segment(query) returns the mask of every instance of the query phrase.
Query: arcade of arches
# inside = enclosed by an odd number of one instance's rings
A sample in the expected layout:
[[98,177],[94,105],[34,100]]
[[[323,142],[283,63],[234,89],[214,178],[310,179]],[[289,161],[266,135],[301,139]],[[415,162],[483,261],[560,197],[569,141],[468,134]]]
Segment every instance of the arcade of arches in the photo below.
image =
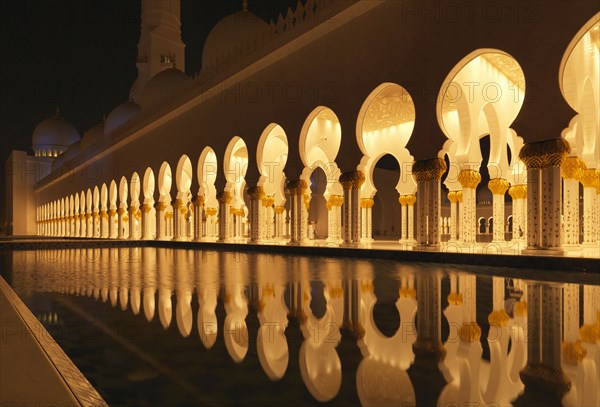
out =
[[[553,255],[598,255],[600,227],[600,150],[599,21],[590,21],[572,41],[564,55],[558,77],[565,101],[577,112],[559,139],[528,143],[511,127],[519,114],[527,91],[525,75],[516,59],[498,49],[479,49],[464,57],[447,76],[439,95],[437,109],[438,124],[447,139],[436,158],[415,161],[407,147],[418,117],[410,93],[399,84],[385,82],[372,91],[358,112],[355,138],[363,157],[354,171],[342,173],[336,161],[344,135],[335,112],[326,106],[317,106],[307,118],[298,138],[276,123],[267,124],[257,144],[247,144],[242,135],[233,136],[222,158],[208,145],[198,157],[190,157],[183,151],[178,163],[165,162],[158,168],[147,168],[143,174],[135,173],[37,206],[38,235],[123,239],[147,239],[266,243],[271,244],[370,245],[379,240],[394,240],[397,248],[497,253],[541,253]],[[296,143],[303,166],[297,179],[289,179],[285,170],[291,143]],[[250,156],[255,154],[260,175],[258,179],[245,179]],[[395,170],[384,170],[379,163],[385,156],[398,164]],[[214,184],[221,173],[226,179],[225,189],[218,191]],[[470,83],[487,83],[482,92],[471,92]],[[480,139],[489,139],[489,152],[482,152]],[[482,185],[482,164],[489,175],[488,185]]]

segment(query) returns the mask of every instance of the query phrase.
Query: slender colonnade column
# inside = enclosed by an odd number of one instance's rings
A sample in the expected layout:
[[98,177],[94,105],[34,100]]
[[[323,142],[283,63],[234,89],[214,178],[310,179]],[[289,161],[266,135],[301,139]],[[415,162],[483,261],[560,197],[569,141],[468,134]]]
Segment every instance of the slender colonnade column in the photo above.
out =
[[441,235],[440,220],[441,209],[440,200],[440,195],[441,191],[440,180],[442,175],[447,169],[445,161],[439,158],[434,158],[430,159],[416,161],[413,165],[412,172],[417,184],[418,224],[417,244],[423,248],[432,249],[439,249]]
[[506,179],[500,178],[493,178],[488,183],[488,187],[493,195],[493,218],[494,220],[493,237],[492,243],[505,243],[504,230],[505,221],[504,223],[505,215],[505,194],[510,185]]
[[292,180],[287,183],[286,187],[290,195],[290,216],[291,236],[289,244],[303,244],[307,239],[307,214],[306,205],[304,201],[304,195],[307,188],[307,183],[303,180]]
[[477,229],[476,202],[476,187],[481,181],[481,174],[477,171],[468,169],[466,170],[461,170],[458,177],[459,182],[463,188],[462,190],[461,221],[461,241],[463,244],[472,245],[476,244]]
[[349,245],[355,245],[360,243],[361,233],[361,210],[359,203],[360,189],[365,180],[364,174],[360,171],[353,171],[344,173],[340,175],[339,181],[343,188],[344,192],[344,207],[343,211],[344,221],[343,243]]
[[585,163],[581,158],[574,156],[566,158],[562,165],[563,189],[563,199],[564,209],[563,213],[564,219],[564,228],[563,245],[573,248],[579,246],[580,227],[579,216],[579,184],[583,177],[585,169]]

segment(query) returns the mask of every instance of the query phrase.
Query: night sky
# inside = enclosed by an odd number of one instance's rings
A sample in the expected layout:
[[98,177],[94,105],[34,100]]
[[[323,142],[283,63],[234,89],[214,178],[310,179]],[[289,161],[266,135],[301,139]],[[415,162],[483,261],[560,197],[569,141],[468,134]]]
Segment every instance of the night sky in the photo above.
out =
[[[0,41],[2,48],[0,67],[1,88],[0,115],[0,162],[4,163],[10,151],[17,149],[31,152],[31,135],[37,124],[60,108],[61,115],[74,124],[81,134],[98,123],[115,107],[128,99],[130,87],[137,75],[135,61],[140,31],[141,0],[0,0]],[[193,75],[200,71],[204,41],[214,25],[224,17],[242,8],[242,0],[181,0],[182,39],[186,45],[186,74]],[[248,0],[248,10],[268,21],[287,11],[288,6],[295,8],[296,0]]]

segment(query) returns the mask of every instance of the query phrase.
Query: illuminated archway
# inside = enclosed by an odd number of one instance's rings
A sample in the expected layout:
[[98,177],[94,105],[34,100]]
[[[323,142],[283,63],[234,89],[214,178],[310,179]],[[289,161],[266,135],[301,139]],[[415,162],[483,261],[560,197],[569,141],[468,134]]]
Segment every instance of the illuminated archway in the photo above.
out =
[[190,189],[192,181],[193,173],[191,161],[188,156],[184,154],[180,159],[177,165],[176,172],[176,178],[177,194],[176,199],[177,207],[174,208],[174,240],[189,240],[191,230],[190,226],[193,220],[191,211],[189,209],[189,205],[191,202],[191,194]]
[[113,179],[110,184],[109,191],[109,200],[110,204],[109,209],[109,227],[108,225],[109,233],[109,237],[115,239],[118,235],[118,221],[116,217],[117,208],[118,190],[116,182]]
[[[407,170],[411,168],[414,159],[406,147],[413,132],[416,117],[414,104],[410,95],[403,87],[393,83],[384,83],[377,87],[366,99],[359,113],[356,129],[357,142],[361,151],[364,155],[357,169],[365,174],[365,181],[361,190],[361,206],[362,210],[361,241],[372,241],[372,208],[374,204],[374,197],[377,191],[373,179],[373,174],[377,163],[384,155],[389,154],[395,158],[399,166],[398,178],[395,188],[400,196],[414,195],[416,188],[416,184],[412,176],[401,175]],[[403,230],[408,228],[408,215],[404,213],[402,226]],[[407,234],[402,233],[405,240]]]
[[[446,177],[446,183],[452,194],[461,191],[462,202],[461,210],[469,216],[461,216],[460,231],[460,241],[466,244],[474,244],[476,240],[476,188],[481,180],[479,170],[483,158],[478,141],[483,137],[489,135],[490,141],[490,152],[487,166],[491,181],[488,186],[494,195],[494,218],[504,218],[504,195],[508,189],[509,183],[523,183],[523,167],[520,163],[518,157],[523,142],[510,127],[521,109],[525,94],[525,79],[522,69],[514,58],[502,51],[494,49],[480,49],[471,53],[461,60],[446,77],[439,94],[437,108],[437,116],[440,127],[449,140],[439,154],[442,158],[447,155],[450,162],[450,167],[458,170],[457,178]],[[497,234],[493,237],[496,242],[504,242],[504,235]],[[511,149],[511,161],[509,164],[507,146]],[[454,217],[450,223],[459,221]]]
[[100,203],[100,193],[99,189],[96,185],[93,190],[93,196],[92,219],[92,225],[93,223],[92,235],[95,239],[100,237],[100,219],[99,215],[100,207],[99,209]]
[[198,213],[195,221],[199,223],[199,227],[194,228],[200,232],[194,237],[198,240],[201,238],[209,241],[213,241],[218,238],[217,221],[217,215],[219,206],[215,184],[218,172],[218,161],[214,150],[208,146],[203,149],[198,161],[197,173],[199,188],[197,195],[203,199],[203,205],[200,206],[202,213]]
[[[301,180],[305,182],[307,187],[305,201],[310,207],[311,197],[311,176],[314,170],[318,167],[324,171],[326,179],[326,186],[323,196],[328,205],[327,217],[313,220],[317,223],[327,223],[328,227],[327,240],[333,243],[341,243],[341,207],[343,200],[343,190],[339,181],[340,171],[337,165],[336,160],[341,144],[341,126],[338,118],[332,110],[324,106],[319,106],[310,113],[302,128],[299,141],[299,147],[300,155],[304,168],[301,175]],[[308,216],[303,219],[308,220]]]
[[[288,156],[289,147],[287,137],[282,127],[274,123],[270,123],[264,130],[259,140],[256,155],[260,176],[257,186],[261,188],[265,194],[260,209],[264,208],[265,214],[264,224],[260,226],[264,229],[264,235],[259,237],[269,239],[275,238],[278,240],[282,238],[284,234],[283,228],[284,224],[283,213],[283,209],[285,202],[285,183],[286,177],[284,171]],[[258,224],[253,224],[253,227],[258,227]]]
[[154,206],[155,179],[153,171],[149,166],[144,173],[143,184],[143,192],[144,198],[142,212],[142,239],[153,239],[155,235],[156,223],[156,214]]
[[224,158],[224,167],[225,177],[227,181],[225,191],[231,195],[231,200],[229,204],[224,206],[231,208],[230,213],[222,213],[220,207],[219,214],[219,220],[221,231],[229,231],[229,236],[220,236],[221,239],[233,238],[238,240],[243,238],[245,234],[244,226],[246,218],[247,208],[244,198],[244,194],[246,183],[245,177],[248,165],[248,152],[246,144],[241,137],[235,135],[229,143],[226,150]]
[[107,238],[109,233],[108,212],[108,187],[104,182],[101,187],[100,194],[100,238]]
[[578,246],[580,242],[579,235],[579,208],[580,202],[579,183],[583,183],[583,246],[597,250],[598,235],[600,237],[600,198],[596,185],[600,176],[600,80],[598,72],[600,72],[600,13],[597,14],[587,22],[574,37],[564,53],[559,70],[559,84],[564,98],[577,114],[570,122],[569,127],[562,132],[562,137],[569,141],[571,148],[571,155],[563,166],[564,190],[564,243],[569,247]]
[[139,209],[140,203],[139,199],[140,195],[140,178],[136,171],[134,172],[131,178],[130,185],[130,197],[129,220],[129,239],[139,239],[140,235],[140,230],[141,214]]
[[128,209],[128,197],[129,191],[128,182],[124,176],[120,178],[118,197],[119,195],[119,207],[117,212],[118,218],[118,239],[124,239],[128,238],[129,234],[129,218],[127,213]]
[[172,238],[172,228],[173,210],[171,204],[171,197],[170,193],[172,185],[172,173],[170,165],[165,160],[162,164],[159,170],[158,179],[158,190],[159,194],[158,201],[158,209],[156,213],[157,218],[156,225],[156,237],[163,240]]

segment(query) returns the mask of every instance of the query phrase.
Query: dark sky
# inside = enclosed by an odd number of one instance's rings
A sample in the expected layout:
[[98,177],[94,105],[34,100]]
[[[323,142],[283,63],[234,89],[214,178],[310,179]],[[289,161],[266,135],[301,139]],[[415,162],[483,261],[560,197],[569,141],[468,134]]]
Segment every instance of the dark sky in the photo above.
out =
[[[140,30],[141,0],[0,0],[0,41],[2,53],[0,61],[0,162],[4,163],[10,151],[16,149],[31,151],[31,137],[34,127],[43,119],[53,114],[58,105],[62,115],[74,124],[81,134],[96,124],[117,105],[127,100],[130,87],[137,74],[135,60]],[[200,70],[203,44],[212,27],[225,16],[241,9],[243,0],[181,0],[182,37],[186,47],[186,73],[193,75]],[[287,11],[288,6],[295,8],[296,0],[249,0],[249,10],[268,21]]]

